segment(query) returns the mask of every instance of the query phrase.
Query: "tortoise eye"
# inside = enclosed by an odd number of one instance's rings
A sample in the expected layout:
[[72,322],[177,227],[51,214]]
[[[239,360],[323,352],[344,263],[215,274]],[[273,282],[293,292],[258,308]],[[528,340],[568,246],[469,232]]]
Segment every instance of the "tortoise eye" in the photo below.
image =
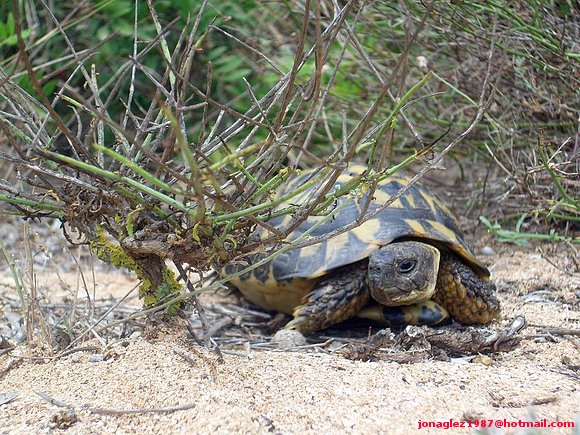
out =
[[414,260],[404,260],[403,262],[399,264],[399,272],[405,274],[409,273],[415,269],[416,265],[416,261]]

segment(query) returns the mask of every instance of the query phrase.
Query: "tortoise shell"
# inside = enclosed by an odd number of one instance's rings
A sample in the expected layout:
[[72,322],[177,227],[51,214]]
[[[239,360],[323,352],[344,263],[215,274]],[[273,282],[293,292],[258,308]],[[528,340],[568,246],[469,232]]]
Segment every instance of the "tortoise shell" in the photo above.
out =
[[[386,208],[357,227],[315,244],[283,252],[272,260],[249,272],[232,279],[231,283],[253,302],[265,308],[290,313],[304,295],[314,287],[317,279],[337,269],[368,258],[371,253],[392,242],[401,239],[416,239],[453,252],[473,269],[483,279],[487,281],[490,274],[486,266],[479,262],[461,232],[457,221],[449,209],[430,191],[419,183],[414,183],[405,193]],[[349,225],[360,217],[370,190],[364,187],[339,198],[326,210],[326,215],[309,216],[286,238],[289,243],[309,232],[302,242],[311,237],[322,236]],[[409,183],[410,177],[394,175],[378,183],[366,214],[376,210]],[[313,170],[294,175],[276,195],[283,195],[296,189],[312,178]],[[365,166],[351,165],[341,173],[334,187],[339,188],[364,171]],[[290,214],[268,220],[269,225],[282,229],[293,219]],[[290,199],[291,204],[299,204],[311,198],[316,186]],[[244,268],[240,265],[228,264],[224,271],[228,274]],[[271,235],[263,230],[259,230],[260,238]],[[266,256],[261,254],[255,261]]]

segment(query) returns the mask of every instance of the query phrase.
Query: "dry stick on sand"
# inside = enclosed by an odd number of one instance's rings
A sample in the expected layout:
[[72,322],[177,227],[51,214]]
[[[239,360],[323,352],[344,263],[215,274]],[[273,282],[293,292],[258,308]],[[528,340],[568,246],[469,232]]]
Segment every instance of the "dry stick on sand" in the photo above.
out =
[[537,328],[541,328],[545,332],[554,335],[569,335],[580,336],[580,329],[564,328],[560,327],[556,327],[547,325],[532,324],[528,326]]
[[[154,408],[119,409],[97,408],[89,406],[85,406],[88,411],[95,414],[106,415],[119,415],[132,414],[155,413],[167,413],[186,410],[195,408],[198,404],[186,404],[180,405],[166,407]],[[44,400],[53,405],[61,408],[65,408],[71,410],[75,410],[74,406],[58,400],[43,392],[37,391],[35,393]]]

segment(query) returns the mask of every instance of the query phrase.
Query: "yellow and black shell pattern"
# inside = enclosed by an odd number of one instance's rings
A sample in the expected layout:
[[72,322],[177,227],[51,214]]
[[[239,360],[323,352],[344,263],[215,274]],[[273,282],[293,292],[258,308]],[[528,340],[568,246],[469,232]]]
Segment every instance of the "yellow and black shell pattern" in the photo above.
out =
[[[232,284],[254,303],[267,308],[290,313],[304,295],[313,288],[317,279],[337,269],[368,258],[371,253],[388,244],[399,239],[416,239],[452,251],[476,271],[481,278],[487,281],[490,274],[487,268],[476,259],[470,246],[464,239],[456,219],[448,208],[430,191],[419,183],[414,183],[402,196],[376,215],[355,228],[315,244],[283,252],[269,262],[232,280]],[[286,238],[290,242],[311,231],[303,241],[330,233],[356,221],[362,213],[369,189],[360,189],[360,191],[341,196],[327,209],[325,215],[310,216]],[[409,183],[410,178],[398,174],[380,182],[374,191],[367,213],[373,212]],[[293,191],[311,177],[313,171],[304,171],[289,180],[277,195]],[[365,167],[351,164],[338,178],[334,188],[339,187],[364,171]],[[269,225],[282,229],[291,221],[292,216],[286,215],[270,219]],[[311,198],[313,188],[293,197],[289,202],[296,205]],[[226,274],[238,271],[240,266],[228,265],[225,270]],[[269,234],[261,231],[260,237],[265,239]]]

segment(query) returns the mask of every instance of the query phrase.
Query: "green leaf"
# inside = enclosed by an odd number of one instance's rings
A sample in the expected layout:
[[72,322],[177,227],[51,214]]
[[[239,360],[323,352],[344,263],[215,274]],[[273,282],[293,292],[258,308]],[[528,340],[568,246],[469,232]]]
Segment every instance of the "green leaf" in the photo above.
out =
[[15,34],[15,23],[14,18],[12,12],[9,12],[7,20],[7,31],[9,35],[11,35]]
[[253,70],[248,68],[242,68],[232,72],[222,77],[223,80],[230,82],[235,82],[240,80],[244,77],[248,77],[252,74]]
[[243,65],[243,61],[238,57],[231,56],[227,56],[221,61],[217,61],[215,62],[218,67],[216,68],[216,72],[219,72],[221,74],[226,74],[231,72],[237,69]]
[[228,46],[220,46],[215,48],[208,51],[206,55],[207,58],[212,61],[219,58],[228,50]]

